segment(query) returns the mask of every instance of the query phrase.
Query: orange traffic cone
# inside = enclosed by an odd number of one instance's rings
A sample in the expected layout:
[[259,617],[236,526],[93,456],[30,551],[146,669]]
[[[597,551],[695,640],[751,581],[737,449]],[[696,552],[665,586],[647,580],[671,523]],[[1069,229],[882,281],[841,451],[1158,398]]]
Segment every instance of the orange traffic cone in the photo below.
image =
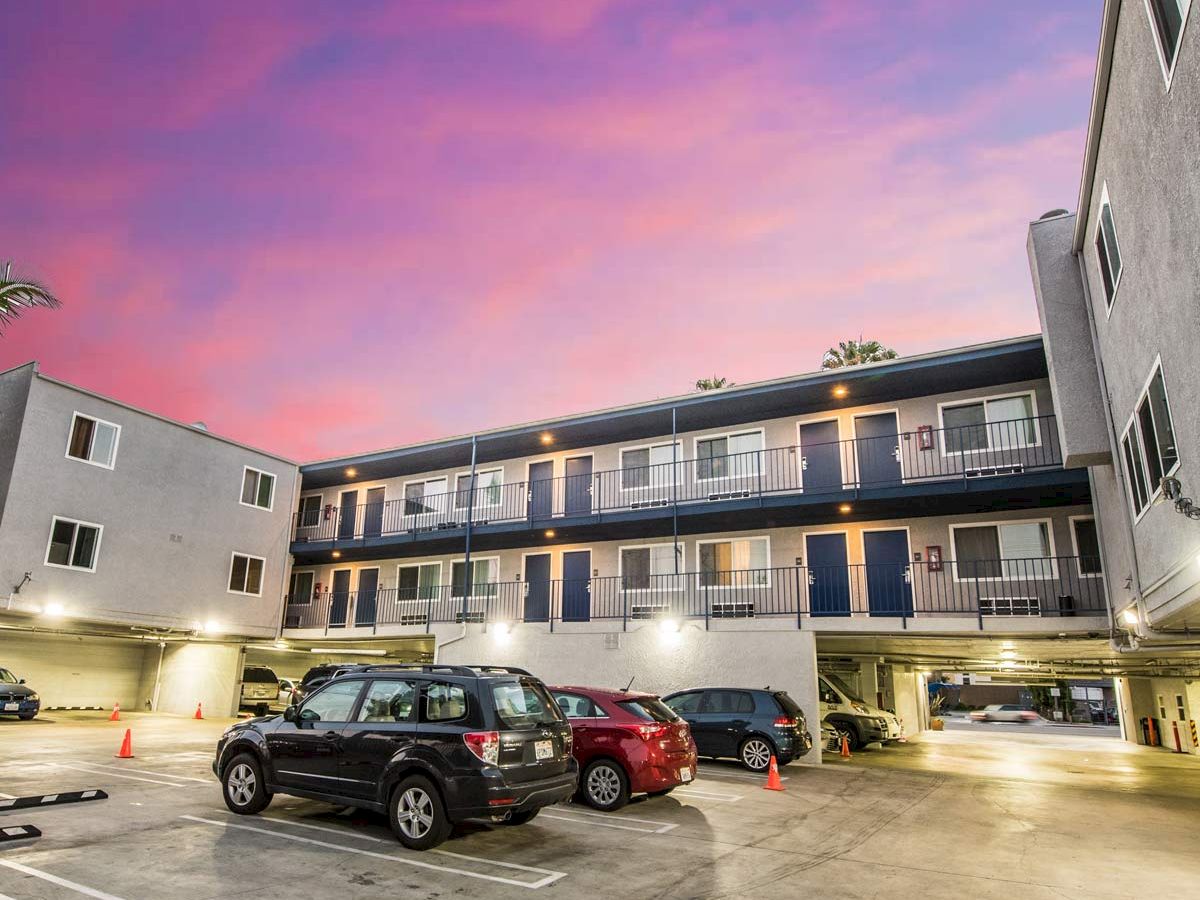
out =
[[851,754],[848,739],[844,734],[841,740],[841,747],[840,754],[842,758],[850,758]]
[[201,708],[201,704],[202,703],[198,702],[196,712],[195,710],[194,719],[200,720],[204,718],[203,717]]
[[775,791],[784,791],[785,789],[779,774],[776,758],[773,754],[770,758],[768,777],[766,784],[763,789]]
[[131,729],[127,729],[119,751],[115,756],[122,759],[133,758],[131,735]]
[[119,703],[115,703],[109,720],[112,721],[119,721],[120,717],[119,712]]

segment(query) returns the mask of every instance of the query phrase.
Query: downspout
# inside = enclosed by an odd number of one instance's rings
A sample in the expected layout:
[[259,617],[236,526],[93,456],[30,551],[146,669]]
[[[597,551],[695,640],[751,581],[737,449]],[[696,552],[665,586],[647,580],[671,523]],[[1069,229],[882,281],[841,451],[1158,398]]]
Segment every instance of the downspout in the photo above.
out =
[[158,660],[154,687],[151,700],[151,711],[157,712],[158,710],[161,686],[161,675],[166,643],[165,641],[159,640],[159,651],[160,651]]
[[671,411],[672,449],[672,514],[673,536],[673,552],[676,577],[680,574],[680,551],[678,539],[678,485],[679,481],[677,429],[676,416],[676,408],[672,407]]
[[462,607],[462,620],[464,628],[464,637],[468,616],[468,610],[472,590],[473,576],[471,566],[471,542],[473,522],[473,502],[476,483],[477,436],[473,434],[471,446],[471,457],[464,556],[464,593]]

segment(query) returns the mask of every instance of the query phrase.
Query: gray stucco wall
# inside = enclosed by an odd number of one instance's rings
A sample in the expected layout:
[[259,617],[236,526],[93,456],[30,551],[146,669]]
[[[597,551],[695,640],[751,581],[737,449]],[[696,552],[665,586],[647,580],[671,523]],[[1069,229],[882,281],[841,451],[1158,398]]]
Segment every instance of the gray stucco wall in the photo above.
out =
[[[294,464],[230,443],[200,430],[167,421],[38,376],[33,380],[0,535],[0,585],[5,592],[28,570],[34,577],[18,597],[24,609],[50,602],[62,603],[72,619],[190,629],[193,622],[216,620],[229,635],[268,636],[277,632],[288,556],[288,530],[298,474]],[[52,518],[56,515],[103,526],[95,573],[45,565]],[[65,457],[74,411],[121,425],[115,465],[111,470]],[[266,558],[261,597],[233,594],[227,589],[233,551]],[[247,465],[276,475],[274,509],[268,511],[239,504],[243,475]]]
[[30,385],[35,371],[35,364],[31,363],[0,374],[0,523],[4,522],[3,515],[20,437]]

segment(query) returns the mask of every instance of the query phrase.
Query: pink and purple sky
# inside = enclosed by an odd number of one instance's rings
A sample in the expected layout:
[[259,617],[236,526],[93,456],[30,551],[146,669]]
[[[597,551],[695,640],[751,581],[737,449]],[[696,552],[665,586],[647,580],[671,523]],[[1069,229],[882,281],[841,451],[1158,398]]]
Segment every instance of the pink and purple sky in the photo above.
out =
[[10,6],[0,40],[6,75],[0,82],[0,258],[55,287],[65,308],[29,313],[0,339],[0,370],[36,357],[46,373],[303,461],[686,392],[698,377],[720,374],[740,383],[817,369],[823,349],[845,337],[876,337],[907,354],[1037,331],[1025,251],[1026,223],[1052,207],[1075,207],[1100,14],[1098,2],[1009,0],[1002,3],[719,0],[444,0],[437,2],[158,4],[47,2]]

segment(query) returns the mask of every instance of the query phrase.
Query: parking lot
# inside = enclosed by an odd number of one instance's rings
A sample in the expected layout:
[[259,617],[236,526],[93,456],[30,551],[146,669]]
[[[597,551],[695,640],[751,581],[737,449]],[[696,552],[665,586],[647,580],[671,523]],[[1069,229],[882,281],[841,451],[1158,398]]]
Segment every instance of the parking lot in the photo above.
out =
[[[857,753],[847,762],[827,753],[824,767],[787,765],[783,793],[761,791],[762,780],[730,764],[703,762],[697,781],[666,796],[634,803],[611,815],[567,805],[552,807],[523,827],[468,823],[439,849],[420,854],[400,848],[382,816],[280,796],[258,817],[230,815],[209,768],[212,746],[228,721],[127,714],[116,724],[99,713],[48,713],[32,723],[0,721],[0,792],[18,797],[99,787],[110,794],[108,800],[4,813],[0,825],[36,824],[45,836],[0,848],[0,898],[193,898],[321,896],[361,897],[524,896],[791,897],[1189,897],[1200,874],[1200,847],[1193,836],[1200,821],[1197,759],[1069,734],[942,733],[901,745]],[[113,758],[126,727],[132,728],[135,759]]]

